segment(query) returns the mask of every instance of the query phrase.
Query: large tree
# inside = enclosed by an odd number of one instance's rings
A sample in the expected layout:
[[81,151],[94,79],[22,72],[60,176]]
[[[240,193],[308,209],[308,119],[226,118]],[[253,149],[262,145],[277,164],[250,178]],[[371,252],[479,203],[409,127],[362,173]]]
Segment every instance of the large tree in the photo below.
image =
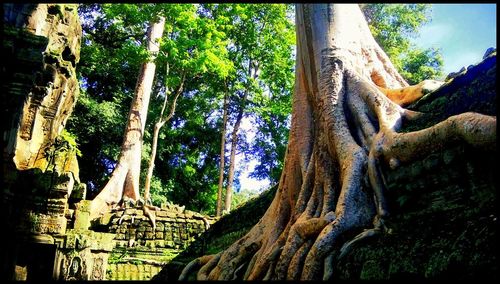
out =
[[[144,45],[146,25],[153,15],[163,15],[165,19],[165,30],[156,62],[157,70],[152,92],[154,96],[147,111],[149,119],[143,132],[142,167],[147,166],[149,156],[148,177],[144,170],[139,177],[146,178],[144,195],[148,201],[150,187],[152,200],[156,205],[178,195],[172,196],[173,189],[190,192],[186,195],[197,200],[188,204],[190,210],[203,210],[203,204],[212,204],[205,199],[198,198],[199,194],[191,192],[192,187],[203,194],[211,191],[210,179],[203,167],[209,170],[216,168],[211,153],[207,153],[205,145],[215,139],[196,128],[188,129],[193,121],[196,126],[203,125],[211,133],[216,125],[210,125],[205,117],[211,117],[216,99],[213,92],[206,92],[204,82],[214,82],[227,75],[232,65],[227,59],[225,36],[220,27],[221,23],[217,23],[203,13],[196,4],[104,4],[86,6],[81,12],[85,25],[85,59],[80,70],[85,91],[79,110],[85,111],[73,120],[72,131],[78,134],[83,153],[85,174],[96,172],[92,176],[84,175],[90,186],[92,193],[103,187],[119,157],[120,143],[123,137],[122,125],[126,124],[128,107],[131,103],[135,80],[140,67],[147,55]],[[195,172],[196,176],[188,178],[174,174],[180,169],[187,173]],[[152,176],[156,148],[159,160],[156,174]],[[177,108],[172,108],[173,100],[178,102]],[[180,200],[171,200],[179,204],[188,203]],[[105,165],[109,168],[103,171],[99,165]],[[162,128],[154,126],[164,124],[168,126]],[[141,160],[135,162],[139,166]],[[189,184],[197,183],[194,187]]]
[[161,16],[154,19],[151,23],[147,33],[147,50],[150,56],[147,62],[144,62],[141,67],[129,113],[128,120],[124,133],[124,137],[119,158],[116,166],[107,184],[97,196],[92,200],[91,217],[95,217],[103,212],[108,210],[110,206],[119,203],[123,197],[127,197],[133,200],[138,200],[140,196],[139,189],[139,183],[141,160],[143,136],[148,110],[149,101],[154,79],[156,68],[155,60],[158,54],[160,47],[159,39],[162,37],[165,24],[165,18]]
[[[407,110],[389,99],[387,95],[409,96],[414,100],[420,98],[429,82],[409,87],[374,39],[358,6],[354,4],[301,4],[296,7],[297,50],[295,91],[293,99],[291,128],[284,168],[275,198],[262,218],[247,234],[224,251],[214,255],[197,258],[186,266],[179,278],[186,279],[194,270],[198,279],[331,279],[335,259],[355,241],[380,232],[389,213],[385,200],[382,166],[397,167],[399,163],[407,162],[458,142],[496,151],[496,118],[476,113],[465,113],[452,116],[437,124],[418,131],[402,133],[398,131],[404,123],[423,118],[423,114]],[[344,238],[347,232],[360,234],[350,242]]]
[[[227,43],[226,34],[220,30],[221,23],[213,20],[203,13],[203,9],[191,4],[178,4],[175,10],[171,5],[167,5],[169,18],[168,29],[163,39],[164,43],[164,51],[165,81],[163,94],[164,98],[162,107],[157,121],[154,125],[151,153],[145,183],[144,195],[147,203],[150,196],[149,192],[153,174],[160,130],[173,117],[176,110],[176,104],[187,80],[186,77],[197,78],[207,73],[211,73],[212,80],[224,80],[233,70],[232,62],[228,61],[226,47]],[[174,85],[178,85],[170,103],[169,110],[165,112],[170,93],[169,89]],[[217,91],[222,92],[224,88],[218,86]],[[208,95],[200,92],[196,96]],[[170,75],[171,71],[178,76]],[[195,88],[200,86],[191,83]]]

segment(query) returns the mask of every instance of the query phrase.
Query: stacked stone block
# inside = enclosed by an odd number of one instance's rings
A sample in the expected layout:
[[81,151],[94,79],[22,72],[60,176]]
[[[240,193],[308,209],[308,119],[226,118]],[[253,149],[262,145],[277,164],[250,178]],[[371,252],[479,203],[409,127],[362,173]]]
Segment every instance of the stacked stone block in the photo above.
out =
[[197,213],[188,211],[184,213],[171,212],[164,210],[156,212],[156,228],[153,229],[152,223],[147,216],[146,217],[141,209],[129,209],[122,211],[116,212],[110,221],[109,232],[116,234],[115,239],[117,247],[137,247],[158,248],[181,249],[185,247],[199,235],[205,231],[210,224],[214,222],[214,219],[209,219]]
[[165,208],[159,211],[155,211],[155,229],[151,221],[141,208],[128,208],[106,214],[98,220],[98,226],[100,230],[115,234],[114,240],[115,246],[108,263],[107,280],[149,280],[161,270],[163,266],[170,261],[181,252],[200,235],[208,229],[217,219],[208,217],[192,211],[182,209],[177,206],[170,208]]
[[109,271],[107,279],[112,280],[150,280],[152,277],[160,272],[162,268],[162,265],[158,265],[139,263],[141,264],[127,263],[117,263],[113,264],[108,264],[108,271]]

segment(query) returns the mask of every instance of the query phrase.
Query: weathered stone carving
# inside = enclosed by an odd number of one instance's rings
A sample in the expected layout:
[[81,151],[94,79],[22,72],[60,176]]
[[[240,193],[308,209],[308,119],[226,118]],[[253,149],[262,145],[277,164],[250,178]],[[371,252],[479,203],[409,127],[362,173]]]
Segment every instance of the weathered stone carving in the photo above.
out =
[[[0,277],[7,280],[18,279],[33,280],[65,279],[70,262],[64,263],[67,233],[72,224],[68,201],[75,187],[79,200],[85,197],[85,185],[80,183],[76,151],[60,136],[64,126],[75,105],[79,90],[75,69],[80,57],[80,46],[82,31],[77,12],[77,4],[19,4],[9,3],[3,4],[2,47],[3,52],[2,65],[2,113],[5,119],[1,125],[3,144],[3,172],[0,205],[2,216],[9,220],[5,228],[7,241],[0,248],[0,257],[4,262],[0,269]],[[84,269],[78,279],[85,279],[90,273]],[[92,256],[91,248],[86,249],[88,256]],[[53,264],[51,258],[57,255]],[[80,259],[85,260],[86,255],[82,255]],[[87,263],[82,261],[83,268]]]
[[[39,41],[39,50],[41,50],[42,64],[38,65],[36,69],[32,69],[27,72],[20,67],[11,66],[13,74],[23,74],[31,79],[31,85],[23,102],[18,117],[13,117],[14,124],[12,129],[7,130],[9,139],[8,147],[3,152],[12,157],[17,169],[23,170],[33,168],[38,168],[45,170],[48,162],[42,154],[45,148],[49,147],[61,132],[76,102],[79,90],[75,71],[75,67],[80,58],[80,45],[82,32],[77,13],[77,5],[49,4],[29,4],[25,5],[13,4],[4,4],[4,18],[10,26],[6,29],[19,28],[46,39]],[[35,60],[37,55],[20,34],[17,39],[12,41],[12,49],[17,51],[19,57],[23,57],[26,62],[28,55],[34,52]],[[7,96],[16,95],[11,88],[7,88]],[[29,80],[25,80],[25,88]],[[17,127],[14,122],[18,121]],[[11,29],[10,33],[15,34]]]
[[[79,170],[75,151],[68,150],[63,141],[59,136],[75,104],[79,89],[75,69],[76,64],[79,60],[82,31],[77,12],[77,5],[45,4],[3,4],[4,12],[4,23],[2,31],[5,40],[2,44],[6,57],[2,71],[6,101],[3,107],[8,115],[6,125],[2,126],[4,147],[3,148],[6,178],[4,191],[11,193],[5,196],[13,201],[4,200],[14,207],[27,207],[15,209],[22,213],[16,230],[37,233],[63,233],[66,228],[65,212],[68,208],[67,201],[75,185],[81,192],[82,186],[79,179]],[[22,199],[35,200],[32,205],[28,204]],[[31,193],[23,188],[32,188]],[[48,170],[52,173],[47,175],[43,174]],[[36,218],[39,222],[33,223]]]

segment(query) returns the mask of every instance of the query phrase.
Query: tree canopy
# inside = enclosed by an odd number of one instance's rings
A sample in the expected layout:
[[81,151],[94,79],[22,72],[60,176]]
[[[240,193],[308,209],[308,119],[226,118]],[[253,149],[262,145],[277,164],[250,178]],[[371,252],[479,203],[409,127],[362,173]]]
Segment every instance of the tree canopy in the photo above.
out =
[[[213,214],[215,210],[220,154],[220,139],[224,93],[228,94],[228,114],[226,155],[230,155],[230,135],[240,110],[244,119],[250,122],[254,129],[239,129],[236,153],[245,157],[245,161],[258,160],[256,167],[250,170],[250,177],[278,182],[283,166],[289,132],[294,73],[295,33],[293,5],[277,4],[145,4],[82,4],[79,9],[84,31],[80,63],[77,69],[82,91],[75,110],[68,124],[68,131],[74,135],[82,155],[80,159],[81,177],[88,185],[91,199],[105,184],[117,161],[125,123],[140,65],[147,57],[144,41],[147,25],[157,15],[165,16],[165,32],[160,44],[156,76],[146,124],[142,157],[142,169],[147,168],[154,124],[160,113],[165,95],[174,92],[184,79],[183,91],[178,100],[175,114],[159,133],[158,150],[151,186],[152,203],[170,202],[185,205],[187,209]],[[429,5],[401,5],[365,4],[363,10],[377,41],[390,56],[396,67],[410,83],[437,76],[442,63],[438,50],[420,50],[411,45],[408,38],[416,35],[419,29],[428,19]],[[246,167],[243,163],[236,166],[235,188],[239,191],[238,175]],[[141,182],[145,175],[143,170]]]

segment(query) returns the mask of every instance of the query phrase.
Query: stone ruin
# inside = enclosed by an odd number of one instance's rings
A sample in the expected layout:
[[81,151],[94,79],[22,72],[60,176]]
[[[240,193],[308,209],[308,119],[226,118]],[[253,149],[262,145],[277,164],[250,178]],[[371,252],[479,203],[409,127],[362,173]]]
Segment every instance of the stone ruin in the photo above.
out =
[[143,210],[134,208],[129,208],[106,214],[97,220],[93,228],[114,234],[115,247],[112,251],[109,258],[107,279],[114,280],[145,280],[150,279],[158,273],[168,263],[214,223],[215,219],[175,206],[169,206],[169,208],[163,207],[161,211],[156,211],[156,226],[153,227],[148,217],[144,215]]
[[79,60],[82,31],[78,16],[76,4],[3,4],[2,46],[3,50],[2,69],[3,86],[2,103],[4,118],[1,126],[3,158],[2,168],[1,213],[6,222],[3,228],[5,238],[0,248],[0,280],[93,280],[114,279],[129,280],[150,279],[170,260],[213,223],[215,219],[175,206],[170,206],[157,212],[157,221],[155,230],[141,211],[131,208],[109,213],[91,223],[89,208],[90,202],[86,199],[86,185],[80,181],[76,151],[63,135],[64,126],[77,101],[79,89],[75,68]]

